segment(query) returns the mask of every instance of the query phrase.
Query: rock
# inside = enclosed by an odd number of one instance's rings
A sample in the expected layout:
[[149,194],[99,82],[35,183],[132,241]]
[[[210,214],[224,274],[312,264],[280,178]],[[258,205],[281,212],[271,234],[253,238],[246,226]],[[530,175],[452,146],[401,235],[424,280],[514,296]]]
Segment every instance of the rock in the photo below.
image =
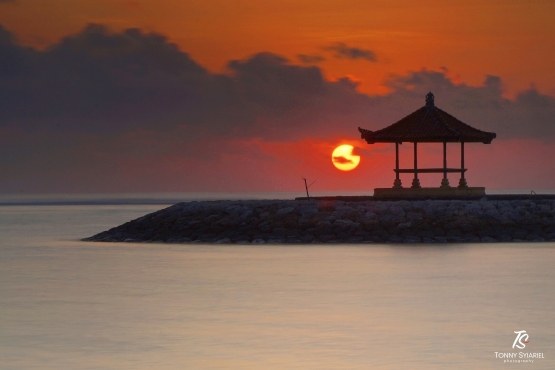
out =
[[502,234],[503,235],[499,235],[496,239],[501,242],[510,242],[512,241],[512,237],[510,235]]
[[393,235],[389,235],[386,240],[389,242],[394,243],[402,243],[404,239],[401,237]]
[[369,211],[363,215],[363,219],[369,220],[373,220],[377,219],[377,215],[373,212]]
[[532,234],[527,235],[525,239],[525,240],[530,241],[544,241],[544,239],[539,236],[539,235],[531,233]]
[[422,213],[408,212],[406,215],[407,219],[412,220],[418,220],[423,218],[423,217]]
[[390,222],[394,220],[394,216],[391,214],[383,214],[379,216],[380,222]]
[[502,215],[501,214],[497,209],[490,209],[485,212],[485,215],[495,219],[498,220],[500,220]]
[[478,243],[482,240],[480,238],[472,235],[467,235],[469,236],[463,236],[463,241],[466,243]]
[[514,230],[512,234],[513,239],[524,239],[529,233],[529,231],[525,229],[516,229],[518,230]]
[[258,225],[258,229],[263,232],[269,232],[272,228],[269,222],[265,221]]
[[328,234],[324,234],[317,237],[318,240],[325,243],[335,239],[335,235]]
[[309,243],[315,240],[316,238],[311,234],[305,234],[303,235],[302,235],[298,238],[304,243]]
[[328,221],[321,221],[316,224],[317,229],[327,229],[325,230],[331,229],[332,225],[332,223]]
[[440,228],[435,228],[433,231],[433,232],[436,237],[439,236],[444,236],[445,234],[444,230]]
[[403,243],[420,243],[421,241],[421,239],[419,237],[415,236],[408,236],[403,239]]
[[294,211],[295,209],[295,207],[285,207],[287,208],[283,208],[279,210],[278,210],[276,214],[279,215],[285,215],[290,213]]
[[280,244],[286,242],[287,239],[284,237],[278,237],[272,236],[268,238],[267,243],[274,244]]
[[360,227],[360,224],[357,222],[352,222],[354,221],[339,219],[341,220],[336,220],[333,224],[333,226],[338,227],[344,229],[356,228]]
[[394,215],[403,217],[405,216],[405,212],[403,208],[397,204],[392,204],[389,209],[389,212]]
[[282,236],[286,236],[288,233],[288,229],[286,228],[275,228],[272,230],[272,234],[275,235]]
[[302,217],[311,217],[318,213],[318,208],[315,206],[307,206],[303,207],[300,207],[299,210]]
[[489,243],[498,242],[498,240],[494,238],[487,236],[481,238],[481,242],[485,243]]
[[419,238],[424,238],[433,239],[434,237],[434,233],[430,230],[418,230],[417,232],[417,236],[421,237]]

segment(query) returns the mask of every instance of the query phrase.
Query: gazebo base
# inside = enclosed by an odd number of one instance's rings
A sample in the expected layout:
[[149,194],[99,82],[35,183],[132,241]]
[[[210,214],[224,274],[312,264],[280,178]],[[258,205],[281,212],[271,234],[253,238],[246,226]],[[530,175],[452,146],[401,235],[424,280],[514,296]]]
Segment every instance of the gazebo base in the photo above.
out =
[[447,197],[451,196],[462,197],[476,197],[485,196],[485,187],[471,187],[463,188],[454,187],[450,188],[374,188],[374,197],[378,198],[382,197],[386,198],[393,197]]

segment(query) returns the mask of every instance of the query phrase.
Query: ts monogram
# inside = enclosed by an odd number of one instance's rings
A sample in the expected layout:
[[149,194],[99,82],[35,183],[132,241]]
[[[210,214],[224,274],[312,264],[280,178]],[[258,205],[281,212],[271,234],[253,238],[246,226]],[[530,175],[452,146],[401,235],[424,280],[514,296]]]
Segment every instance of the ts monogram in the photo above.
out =
[[529,336],[524,329],[521,331],[515,331],[514,333],[518,334],[517,335],[513,344],[512,348],[515,348],[515,346],[520,349],[524,349],[527,343],[528,345],[529,341]]
[[[532,363],[541,359],[544,359],[545,357],[543,352],[494,352],[497,359],[502,359],[504,363]],[[529,334],[524,330],[519,331],[513,331],[517,335],[513,343],[512,348],[524,349],[529,342]]]

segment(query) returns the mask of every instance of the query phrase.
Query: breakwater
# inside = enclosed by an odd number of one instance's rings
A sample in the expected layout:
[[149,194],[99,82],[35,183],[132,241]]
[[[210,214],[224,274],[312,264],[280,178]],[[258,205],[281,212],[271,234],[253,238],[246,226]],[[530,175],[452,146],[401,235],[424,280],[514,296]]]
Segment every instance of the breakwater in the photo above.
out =
[[287,200],[219,201],[187,202],[177,204],[126,223],[83,240],[107,242],[224,243],[362,243],[366,242],[383,243],[462,243],[485,242],[530,242],[555,241],[555,199],[537,197],[533,200],[521,199],[441,200],[381,201],[371,200],[349,201],[333,199]]

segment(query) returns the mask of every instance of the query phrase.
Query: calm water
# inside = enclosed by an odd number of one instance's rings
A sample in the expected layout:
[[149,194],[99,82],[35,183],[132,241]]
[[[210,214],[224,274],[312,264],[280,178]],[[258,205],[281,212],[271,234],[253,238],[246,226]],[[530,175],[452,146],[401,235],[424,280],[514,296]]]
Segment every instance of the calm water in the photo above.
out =
[[[160,208],[156,205],[0,206],[0,369],[426,369],[555,368],[555,247],[550,243],[433,246],[367,245],[247,246],[83,243],[77,240]],[[532,363],[509,364],[495,358],[494,352],[543,352],[546,358]],[[517,330],[526,330],[530,341],[524,350],[511,349]]]

